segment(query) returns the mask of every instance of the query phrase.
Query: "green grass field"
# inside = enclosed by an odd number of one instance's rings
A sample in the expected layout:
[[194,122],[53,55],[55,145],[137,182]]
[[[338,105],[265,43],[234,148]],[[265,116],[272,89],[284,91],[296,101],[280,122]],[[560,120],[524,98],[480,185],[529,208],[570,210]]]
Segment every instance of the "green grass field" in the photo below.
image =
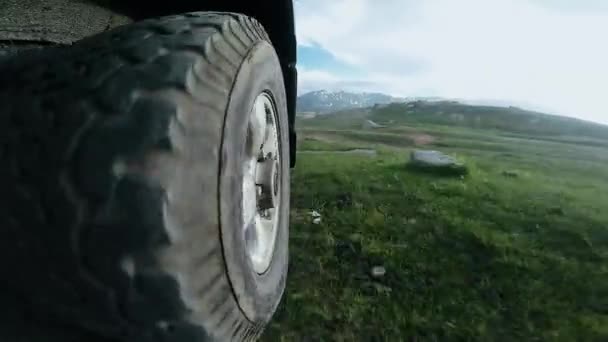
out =
[[[301,151],[327,151],[319,153],[299,153],[297,166],[292,175],[291,259],[287,289],[282,303],[264,336],[264,341],[608,341],[608,138],[537,133],[421,122],[397,122],[383,129],[361,130],[357,122],[364,116],[342,116],[299,121]],[[437,149],[456,156],[468,165],[470,172],[466,177],[437,176],[405,168],[409,153],[414,148]],[[374,156],[338,153],[343,150],[371,148],[379,152]],[[384,266],[387,274],[377,279],[369,272],[373,266]],[[312,224],[311,209],[322,214],[322,224]]]

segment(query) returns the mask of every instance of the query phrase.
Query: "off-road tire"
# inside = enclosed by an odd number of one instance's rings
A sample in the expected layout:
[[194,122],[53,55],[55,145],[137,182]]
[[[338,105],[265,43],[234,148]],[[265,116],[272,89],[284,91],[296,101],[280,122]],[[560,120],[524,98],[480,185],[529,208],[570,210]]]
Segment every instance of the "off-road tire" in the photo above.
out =
[[[93,335],[112,341],[147,342],[248,341],[257,339],[276,308],[284,289],[287,266],[289,170],[288,129],[284,86],[279,61],[261,24],[243,15],[222,13],[193,13],[138,22],[100,34],[69,46],[25,52],[0,64],[0,189],[0,264],[4,275],[0,288],[0,341],[95,341]],[[241,242],[241,176],[238,169],[245,143],[248,117],[255,99],[263,90],[272,94],[279,119],[283,201],[276,247],[269,269],[263,274],[254,273]]]

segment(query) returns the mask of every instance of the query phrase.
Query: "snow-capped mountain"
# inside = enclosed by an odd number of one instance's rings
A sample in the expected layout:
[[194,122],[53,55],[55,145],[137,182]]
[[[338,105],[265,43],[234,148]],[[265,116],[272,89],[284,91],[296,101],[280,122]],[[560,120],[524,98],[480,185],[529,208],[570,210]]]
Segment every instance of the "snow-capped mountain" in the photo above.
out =
[[348,109],[372,107],[377,104],[386,104],[396,102],[404,102],[406,99],[379,93],[354,93],[342,91],[335,92],[323,90],[319,90],[303,94],[297,98],[297,112],[306,112],[325,113]]

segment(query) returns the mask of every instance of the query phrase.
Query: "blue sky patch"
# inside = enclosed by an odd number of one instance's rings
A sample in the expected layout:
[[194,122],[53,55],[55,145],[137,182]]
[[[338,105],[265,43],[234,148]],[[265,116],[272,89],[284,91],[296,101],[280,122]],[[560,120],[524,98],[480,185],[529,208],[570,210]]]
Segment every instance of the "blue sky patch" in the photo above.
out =
[[306,46],[298,45],[298,65],[307,69],[321,70],[329,72],[337,76],[343,76],[347,75],[355,78],[364,76],[364,72],[358,68],[350,65],[337,59],[328,51],[318,45],[310,46]]

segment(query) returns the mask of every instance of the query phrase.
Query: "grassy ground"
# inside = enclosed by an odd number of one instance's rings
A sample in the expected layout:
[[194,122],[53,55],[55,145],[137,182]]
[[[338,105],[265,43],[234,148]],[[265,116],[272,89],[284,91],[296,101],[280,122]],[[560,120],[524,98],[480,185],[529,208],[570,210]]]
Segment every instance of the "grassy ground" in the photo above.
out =
[[[282,304],[263,338],[268,341],[608,341],[608,150],[604,141],[554,137],[548,139],[483,130],[426,125],[400,126],[361,132],[351,123],[329,129],[316,124],[303,125],[301,148],[319,151],[355,148],[373,148],[379,151],[377,157],[337,154],[300,154],[292,179],[291,263],[287,289]],[[417,172],[405,167],[408,152],[416,146],[411,134],[426,134],[436,138],[426,148],[439,149],[455,155],[470,167],[467,177],[444,177]],[[371,277],[370,271],[373,266],[384,266],[387,274],[378,278]],[[323,215],[321,224],[313,225],[309,210],[317,210]]]

